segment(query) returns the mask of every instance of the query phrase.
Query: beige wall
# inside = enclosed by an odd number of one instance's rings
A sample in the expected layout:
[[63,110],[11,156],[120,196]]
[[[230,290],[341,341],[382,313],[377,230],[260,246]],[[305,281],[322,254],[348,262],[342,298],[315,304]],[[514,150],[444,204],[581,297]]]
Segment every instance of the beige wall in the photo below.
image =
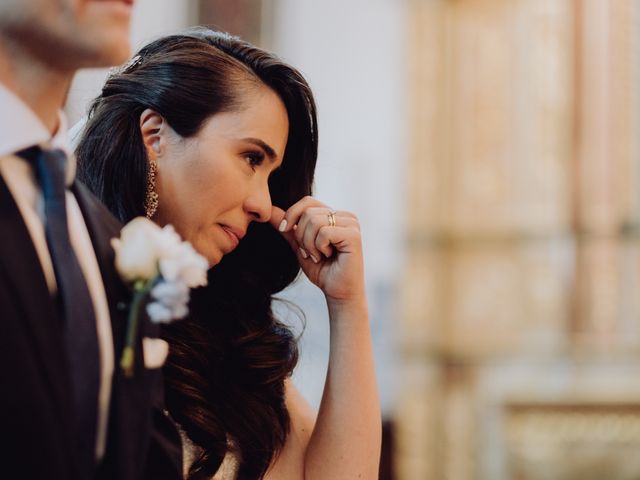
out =
[[396,469],[400,479],[640,479],[640,463],[631,452],[640,448],[640,245],[638,241],[638,75],[639,28],[637,0],[415,0],[410,3],[410,85],[412,135],[409,168],[407,260],[403,284],[402,373],[403,381],[397,413]]

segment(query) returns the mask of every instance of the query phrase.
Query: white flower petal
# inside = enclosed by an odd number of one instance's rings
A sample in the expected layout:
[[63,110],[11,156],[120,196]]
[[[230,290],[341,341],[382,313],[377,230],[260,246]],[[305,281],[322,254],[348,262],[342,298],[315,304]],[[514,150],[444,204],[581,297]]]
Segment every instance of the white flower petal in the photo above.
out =
[[162,281],[151,290],[151,296],[167,307],[171,308],[175,305],[180,304],[186,304],[189,299],[189,288],[185,285],[179,282],[170,282]]
[[168,323],[173,319],[171,310],[164,305],[158,302],[152,302],[147,305],[146,309],[149,316],[151,320],[155,323]]
[[143,217],[137,217],[126,225],[122,230],[120,238],[112,240],[112,245],[114,248],[116,255],[115,261],[117,269],[123,278],[128,281],[145,280],[151,279],[158,275],[158,262],[159,258],[157,249],[153,248],[154,244],[153,237],[160,232],[160,228],[151,221]]
[[207,278],[208,262],[204,257],[198,254],[188,242],[184,242],[176,248],[174,248],[161,258],[159,264],[160,271],[163,277],[169,281],[181,281],[191,288],[199,286],[203,286],[207,284]]

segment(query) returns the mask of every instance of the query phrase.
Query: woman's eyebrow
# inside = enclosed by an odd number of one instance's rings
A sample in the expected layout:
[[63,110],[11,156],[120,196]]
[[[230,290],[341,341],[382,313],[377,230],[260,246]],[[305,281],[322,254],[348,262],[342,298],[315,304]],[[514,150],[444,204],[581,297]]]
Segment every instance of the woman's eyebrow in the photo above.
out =
[[271,161],[276,161],[277,155],[273,148],[267,144],[267,143],[260,139],[251,137],[243,138],[242,141],[254,144],[262,148],[265,152]]

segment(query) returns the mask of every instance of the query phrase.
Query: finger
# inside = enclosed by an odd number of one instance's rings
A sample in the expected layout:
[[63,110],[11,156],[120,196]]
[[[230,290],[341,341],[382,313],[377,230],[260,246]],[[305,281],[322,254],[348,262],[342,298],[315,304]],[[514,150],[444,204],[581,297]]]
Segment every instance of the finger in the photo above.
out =
[[328,208],[321,202],[310,196],[307,196],[294,204],[286,211],[284,219],[287,222],[279,224],[281,231],[289,231],[293,229],[293,226],[297,224],[305,211],[309,208],[314,207],[323,207]]
[[[324,226],[331,226],[330,215],[331,211],[324,207],[319,208],[310,208],[304,213],[299,221],[296,231],[296,238],[300,244],[304,243],[304,235],[306,235],[307,225],[312,222],[316,225],[316,230]],[[360,225],[357,218],[352,214],[343,215],[343,212],[336,212],[333,218],[335,224],[333,226],[353,228],[360,230]]]
[[[326,224],[322,214],[318,215],[310,216],[306,219],[306,215],[302,217],[307,220],[304,223],[300,222],[298,228],[296,231],[296,238],[300,240],[300,234],[302,234],[301,245],[309,254],[314,263],[318,263],[324,253],[316,247],[316,238],[321,228],[327,225]],[[328,251],[327,257],[331,255],[332,251]]]
[[330,258],[334,253],[334,249],[331,243],[331,238],[334,238],[334,234],[330,229],[335,229],[340,227],[336,227],[322,226],[319,230],[314,240],[315,245],[316,249],[320,251],[325,257]]
[[[316,239],[320,232],[326,227],[342,229],[349,229],[360,234],[360,225],[356,216],[347,212],[337,212],[333,218],[333,224],[331,224],[331,218],[324,208],[309,209],[303,216],[299,224],[299,228],[296,232],[296,238],[304,247],[308,251],[313,254],[315,258],[321,258],[315,255],[315,251],[321,252],[325,257],[330,258],[334,253],[334,248],[324,242],[318,243]],[[317,246],[322,244],[322,248]],[[315,214],[311,215],[312,210]],[[313,247],[309,246],[313,243]],[[307,212],[309,213],[308,219]]]
[[322,206],[324,207],[311,207],[306,209],[300,217],[297,223],[297,227],[295,231],[296,235],[296,238],[301,245],[304,243],[304,235],[310,222],[318,222],[318,227],[323,225],[328,225],[328,216],[329,208]]
[[340,253],[353,253],[361,249],[361,239],[359,230],[355,228],[332,227],[326,226],[321,228],[318,234],[315,238],[315,247],[321,251],[327,248],[330,248]]
[[269,222],[274,228],[279,229],[279,227],[281,223],[285,216],[286,212],[282,209],[274,205],[272,205],[272,209],[271,216]]
[[272,206],[272,213],[270,223],[276,230],[280,231],[281,234],[289,244],[296,255],[301,256],[301,252],[299,250],[299,246],[298,242],[295,237],[294,231],[281,231],[279,228],[283,221],[285,216],[285,211],[280,208],[276,206]]

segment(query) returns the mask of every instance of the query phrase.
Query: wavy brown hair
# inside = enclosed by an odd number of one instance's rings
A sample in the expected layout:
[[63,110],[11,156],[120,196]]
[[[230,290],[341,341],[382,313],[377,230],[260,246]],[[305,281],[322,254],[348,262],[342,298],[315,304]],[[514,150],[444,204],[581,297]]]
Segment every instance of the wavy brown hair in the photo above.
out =
[[[165,369],[165,385],[167,408],[192,441],[204,450],[190,468],[190,479],[210,478],[218,469],[227,451],[232,450],[239,460],[238,479],[260,479],[283,446],[289,430],[289,416],[285,405],[284,381],[292,372],[298,357],[296,341],[291,331],[273,316],[272,296],[289,285],[299,273],[299,265],[288,244],[270,225],[253,222],[240,246],[209,271],[209,286],[193,291],[189,318],[166,327],[165,334],[172,348]],[[111,75],[90,108],[88,120],[77,149],[78,176],[123,223],[144,214],[144,201],[148,170],[148,161],[139,126],[140,114],[149,107],[161,115],[182,138],[196,135],[207,119],[218,113],[232,111],[240,106],[247,82],[260,82],[275,91],[283,101],[289,116],[289,135],[281,168],[271,175],[269,186],[273,204],[285,209],[311,192],[318,144],[315,102],[309,86],[300,73],[271,54],[227,34],[202,28],[159,39],[142,48],[127,66]]]

